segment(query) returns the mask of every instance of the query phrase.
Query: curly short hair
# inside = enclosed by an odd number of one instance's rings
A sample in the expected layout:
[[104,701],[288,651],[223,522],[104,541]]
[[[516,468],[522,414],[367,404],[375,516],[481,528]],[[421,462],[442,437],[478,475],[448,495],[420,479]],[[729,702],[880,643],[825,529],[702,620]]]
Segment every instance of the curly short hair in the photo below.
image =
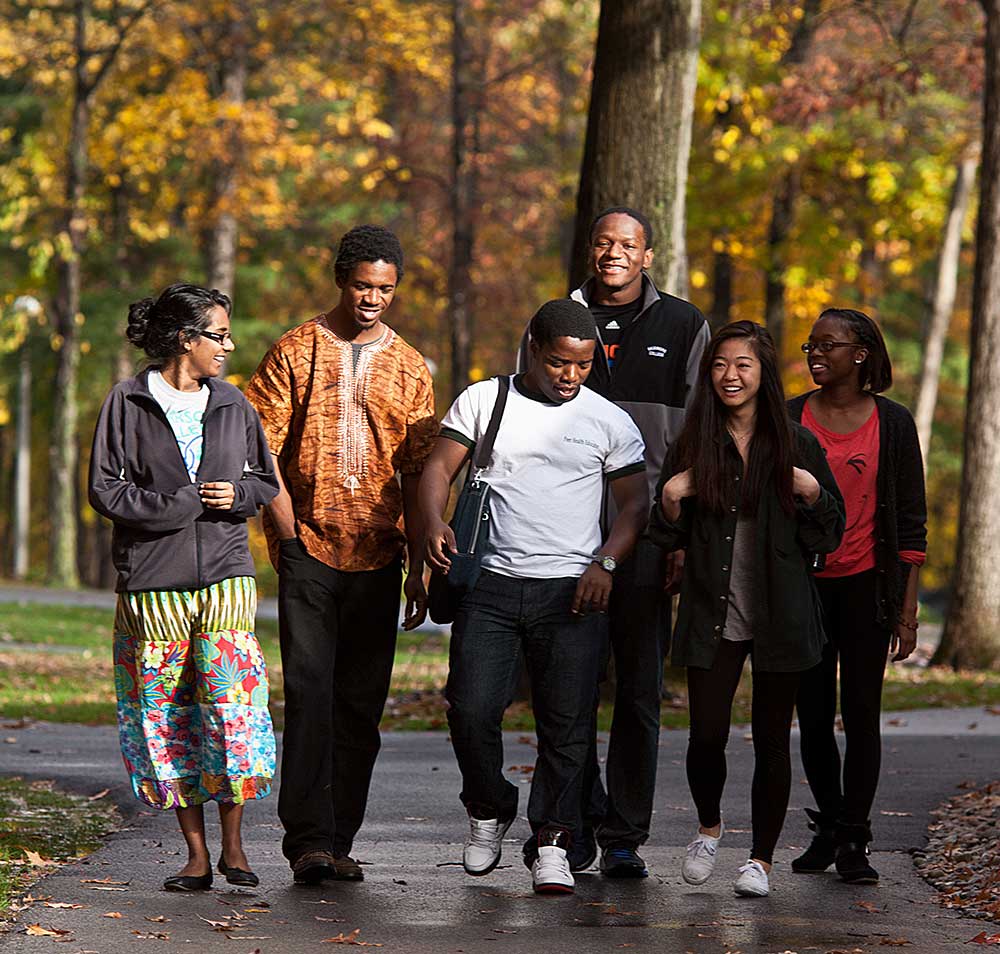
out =
[[396,267],[397,281],[402,279],[404,272],[402,247],[396,235],[391,231],[381,226],[370,224],[364,224],[352,228],[341,238],[334,267],[335,277],[339,283],[345,283],[355,267],[362,263],[383,261]]
[[543,304],[532,318],[529,327],[531,341],[540,346],[553,343],[558,337],[571,337],[584,341],[597,339],[597,332],[595,320],[586,306],[572,299],[556,299]]
[[212,311],[220,306],[231,316],[232,306],[230,298],[218,290],[188,283],[175,283],[163,290],[156,299],[145,298],[129,306],[126,337],[135,346],[143,350],[148,357],[156,361],[164,361],[183,353],[184,343],[193,339],[208,327]]

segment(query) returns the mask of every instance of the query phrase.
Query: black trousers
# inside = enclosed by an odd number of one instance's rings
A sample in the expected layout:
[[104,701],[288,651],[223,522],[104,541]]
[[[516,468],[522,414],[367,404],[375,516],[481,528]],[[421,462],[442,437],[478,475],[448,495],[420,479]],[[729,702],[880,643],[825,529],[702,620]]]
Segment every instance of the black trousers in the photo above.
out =
[[380,745],[379,724],[388,692],[394,656],[400,603],[401,564],[398,559],[380,569],[358,572],[341,572],[310,556],[297,539],[281,545],[279,581],[279,627],[284,679],[285,717],[278,812],[285,831],[282,850],[291,863],[306,850],[328,850],[338,857],[348,854],[364,817],[372,771]]
[[[881,757],[880,713],[882,687],[891,634],[875,622],[875,569],[846,577],[815,580],[824,610],[824,625],[828,639],[821,662],[803,675],[797,705],[801,736],[802,763],[819,811],[830,819],[853,825],[867,825],[879,780]],[[843,768],[835,734],[838,664],[840,681],[840,705],[845,738]]]
[[614,707],[606,765],[607,791],[602,784],[596,749],[596,720],[599,692],[595,695],[590,752],[584,790],[584,826],[596,829],[601,847],[618,846],[637,848],[649,838],[656,778],[664,661],[670,645],[670,599],[663,589],[664,565],[662,550],[642,541],[638,550],[616,570],[609,608],[609,632],[616,677]]
[[[721,798],[727,775],[725,750],[730,731],[732,702],[748,655],[752,655],[753,641],[739,642],[721,640],[712,669],[688,668],[690,732],[686,766],[689,785],[702,827],[711,828],[719,823]],[[755,760],[751,794],[752,820],[752,857],[770,864],[787,810],[791,782],[789,743],[792,718],[801,673],[762,672],[755,669],[753,673],[752,710],[752,729]]]
[[454,623],[450,647],[450,668],[446,691],[451,739],[462,776],[461,801],[481,817],[515,818],[519,789],[504,777],[502,717],[517,688],[522,652],[529,670],[538,744],[527,814],[533,833],[554,828],[573,833],[580,825],[582,787],[588,748],[592,695],[606,639],[606,617],[598,614],[574,615],[570,610],[578,579],[514,579],[484,570],[473,592],[463,599]]

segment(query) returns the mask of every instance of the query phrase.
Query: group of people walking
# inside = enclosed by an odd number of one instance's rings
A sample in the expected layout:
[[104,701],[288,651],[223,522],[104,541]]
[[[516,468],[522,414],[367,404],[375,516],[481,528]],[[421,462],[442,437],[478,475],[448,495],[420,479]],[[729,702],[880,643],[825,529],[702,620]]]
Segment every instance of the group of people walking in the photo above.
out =
[[[657,290],[647,273],[655,254],[653,229],[640,211],[619,206],[600,213],[590,229],[591,278],[570,297],[543,304],[525,329],[515,373],[475,383],[460,394],[439,424],[426,362],[384,320],[403,274],[403,251],[391,231],[359,225],[342,237],[335,265],[337,306],[284,334],[265,355],[243,394],[218,377],[233,344],[229,298],[195,285],[176,285],[130,309],[127,336],[151,359],[148,368],[112,389],[98,419],[90,470],[90,503],[114,522],[113,559],[119,574],[114,653],[122,752],[137,797],[159,809],[175,809],[188,847],[188,864],[164,883],[169,890],[206,890],[214,881],[202,806],[219,805],[222,839],[216,870],[235,885],[259,883],[242,848],[240,825],[244,802],[268,794],[276,763],[265,664],[253,631],[256,594],[245,521],[260,509],[279,584],[279,619],[285,702],[279,814],[295,883],[364,879],[351,849],[364,817],[394,656],[402,585],[405,630],[421,624],[428,608],[425,570],[446,575],[456,554],[456,537],[444,518],[452,484],[484,441],[492,452],[475,473],[489,484],[489,534],[477,577],[456,603],[445,696],[469,828],[462,864],[470,876],[492,872],[518,811],[518,789],[503,776],[502,718],[527,662],[538,741],[523,855],[537,893],[571,893],[576,872],[598,864],[607,878],[641,878],[649,873],[638,852],[651,834],[664,661],[671,642],[671,594],[681,591],[671,659],[686,668],[691,722],[686,773],[700,823],[681,865],[685,882],[704,885],[712,873],[725,826],[721,813],[732,702],[748,656],[753,668],[752,848],[733,885],[739,896],[765,896],[791,790],[790,727],[798,709],[803,763],[815,801],[812,844],[791,866],[798,873],[836,868],[843,880],[871,883],[879,878],[868,859],[870,815],[879,776],[881,687],[886,658],[903,659],[915,649],[918,573],[926,548],[923,468],[913,420],[904,408],[880,395],[892,382],[889,356],[876,322],[851,308],[825,310],[802,345],[816,389],[786,403],[773,341],[762,325],[737,320],[714,334],[694,305]],[[599,686],[613,657],[616,693],[604,780],[595,750]],[[834,731],[838,675],[845,744],[843,764]]]

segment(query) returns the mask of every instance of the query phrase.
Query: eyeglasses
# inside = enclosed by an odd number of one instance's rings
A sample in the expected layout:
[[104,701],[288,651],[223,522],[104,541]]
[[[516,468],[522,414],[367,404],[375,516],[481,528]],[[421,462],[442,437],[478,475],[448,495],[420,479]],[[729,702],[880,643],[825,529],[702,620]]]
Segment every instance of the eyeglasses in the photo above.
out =
[[826,340],[816,342],[808,341],[801,345],[801,349],[806,355],[811,354],[814,350],[818,350],[821,354],[826,354],[839,347],[863,347],[859,342],[845,342]]
[[230,333],[221,333],[206,331],[200,331],[198,334],[202,337],[207,338],[219,344],[223,344],[227,341],[235,345],[235,341],[232,337]]

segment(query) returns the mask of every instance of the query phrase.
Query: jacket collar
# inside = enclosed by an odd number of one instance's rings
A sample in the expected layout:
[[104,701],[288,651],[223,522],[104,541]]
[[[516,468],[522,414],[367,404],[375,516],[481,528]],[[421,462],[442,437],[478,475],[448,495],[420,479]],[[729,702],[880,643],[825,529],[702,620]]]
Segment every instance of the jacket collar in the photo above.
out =
[[[235,403],[235,396],[236,390],[229,385],[214,378],[209,377],[203,379],[209,390],[208,407],[214,408]],[[157,402],[148,387],[148,375],[151,370],[160,370],[159,366],[151,365],[138,373],[130,382],[132,386],[127,393],[130,398],[137,398]]]
[[[643,302],[642,307],[635,320],[641,318],[644,313],[661,299],[661,294],[647,273],[643,271],[642,275],[643,291]],[[596,280],[592,277],[586,280],[580,287],[573,291],[570,297],[588,307]]]

